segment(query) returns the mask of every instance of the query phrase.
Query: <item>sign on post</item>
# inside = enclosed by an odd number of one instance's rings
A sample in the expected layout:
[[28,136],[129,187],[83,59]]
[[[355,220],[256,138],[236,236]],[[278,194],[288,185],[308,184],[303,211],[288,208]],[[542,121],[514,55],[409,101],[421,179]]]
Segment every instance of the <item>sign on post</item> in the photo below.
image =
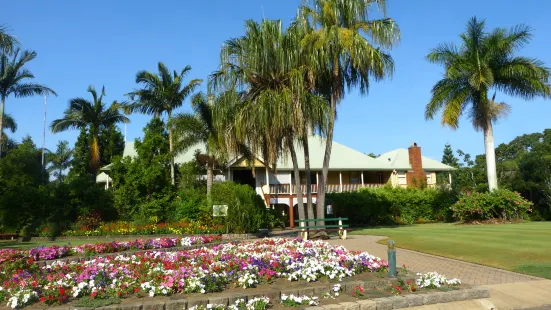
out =
[[216,217],[223,216],[227,216],[228,206],[226,205],[213,205],[213,216]]
[[331,205],[327,205],[327,213],[328,215],[332,215],[333,213],[333,206]]

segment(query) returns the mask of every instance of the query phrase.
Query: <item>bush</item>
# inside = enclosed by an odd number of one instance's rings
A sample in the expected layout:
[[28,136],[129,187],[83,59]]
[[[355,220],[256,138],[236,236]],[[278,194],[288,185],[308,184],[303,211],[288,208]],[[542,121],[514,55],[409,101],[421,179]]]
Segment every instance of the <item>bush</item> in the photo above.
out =
[[335,193],[327,194],[327,203],[333,205],[334,209],[334,215],[338,217],[347,217],[352,225],[367,225],[412,224],[416,222],[449,221],[453,218],[449,207],[457,201],[455,194],[449,190],[433,189],[402,188],[386,186],[381,188],[365,188],[355,192]]
[[228,205],[228,214],[226,218],[226,224],[230,232],[238,233],[251,232],[256,232],[261,228],[267,228],[268,213],[267,209],[261,197],[257,195],[254,189],[247,185],[241,185],[230,181],[213,183],[212,196],[213,204],[217,204]]
[[465,195],[460,198],[458,202],[451,207],[454,217],[465,222],[470,222],[479,220],[500,219],[504,220],[517,219],[521,219],[527,217],[527,212],[531,212],[532,202],[525,199],[518,193],[503,189],[487,193],[473,193],[469,195]]

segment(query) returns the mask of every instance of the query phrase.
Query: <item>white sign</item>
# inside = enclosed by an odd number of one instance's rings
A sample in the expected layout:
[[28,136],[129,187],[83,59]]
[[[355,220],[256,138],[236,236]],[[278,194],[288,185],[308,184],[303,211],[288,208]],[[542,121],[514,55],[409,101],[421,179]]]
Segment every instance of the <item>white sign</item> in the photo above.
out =
[[328,215],[333,214],[333,209],[332,205],[327,205],[327,213]]
[[213,205],[213,215],[214,217],[221,216],[227,216],[228,205]]

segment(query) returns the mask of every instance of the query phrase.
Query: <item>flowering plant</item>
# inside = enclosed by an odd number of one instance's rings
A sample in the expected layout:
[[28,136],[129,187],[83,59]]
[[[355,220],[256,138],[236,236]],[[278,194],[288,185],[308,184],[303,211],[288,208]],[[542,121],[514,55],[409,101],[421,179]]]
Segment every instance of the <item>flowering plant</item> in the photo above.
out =
[[451,286],[456,286],[461,284],[460,280],[456,278],[451,279],[447,279],[445,276],[441,275],[436,272],[431,272],[424,274],[418,272],[419,279],[416,280],[416,283],[419,288],[424,288],[433,289],[438,288],[444,285]]
[[353,289],[352,294],[353,297],[360,298],[364,296],[364,291],[363,287],[362,287],[358,285]]
[[318,298],[314,296],[312,297],[306,296],[296,296],[292,294],[290,295],[281,294],[281,302],[284,306],[291,307],[298,307],[303,305],[312,306],[317,306],[318,304]]
[[[126,256],[122,255],[100,257],[78,262],[69,262],[55,261],[45,267],[39,267],[32,258],[15,256],[15,261],[25,261],[26,269],[0,269],[0,291],[7,291],[4,295],[0,294],[0,302],[9,302],[20,306],[30,304],[35,301],[34,296],[43,303],[49,305],[66,303],[72,299],[87,296],[99,298],[137,296],[165,296],[181,293],[204,293],[221,291],[233,282],[248,288],[267,281],[260,275],[271,274],[275,278],[283,278],[292,281],[302,280],[315,281],[322,278],[339,280],[363,272],[377,272],[386,267],[386,262],[365,252],[356,252],[348,251],[341,246],[333,246],[321,241],[304,241],[297,239],[265,239],[252,242],[228,243],[215,246],[171,252],[149,251]],[[288,297],[289,303],[293,301],[312,305],[317,303],[317,298]],[[334,293],[337,297],[341,287],[337,284],[334,288]]]

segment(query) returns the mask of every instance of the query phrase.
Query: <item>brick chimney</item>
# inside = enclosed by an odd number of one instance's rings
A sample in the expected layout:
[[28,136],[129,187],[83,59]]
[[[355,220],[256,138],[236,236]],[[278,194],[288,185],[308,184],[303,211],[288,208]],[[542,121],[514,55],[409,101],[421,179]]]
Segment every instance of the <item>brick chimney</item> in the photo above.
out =
[[418,143],[413,143],[408,149],[409,160],[412,170],[408,172],[406,176],[407,178],[407,182],[408,186],[413,187],[421,187],[426,185],[426,174],[423,170],[421,152],[421,148],[416,144]]

